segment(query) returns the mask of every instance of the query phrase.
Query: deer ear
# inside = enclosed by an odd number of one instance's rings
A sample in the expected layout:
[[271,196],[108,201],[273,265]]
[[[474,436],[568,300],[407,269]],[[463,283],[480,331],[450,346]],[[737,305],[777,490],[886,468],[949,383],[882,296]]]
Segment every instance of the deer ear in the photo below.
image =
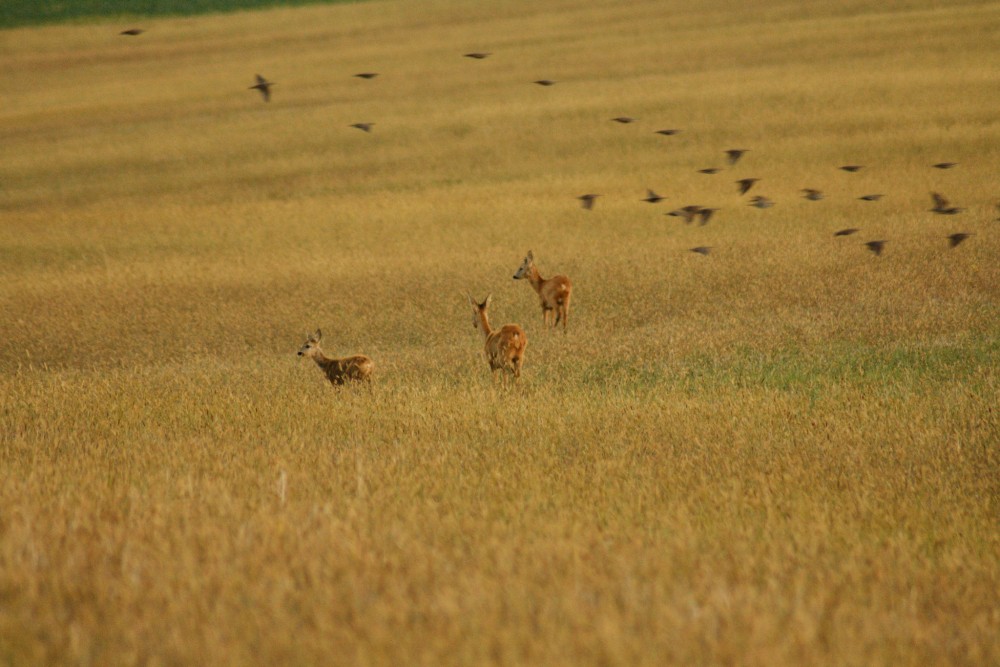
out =
[[484,305],[485,307],[489,307],[490,304],[492,299],[492,294],[489,294],[486,298]]
[[478,305],[476,301],[473,296],[469,293],[467,291],[466,295],[470,304],[474,306]]
[[526,255],[527,259],[532,260],[533,260],[533,252],[530,250],[529,250]]
[[321,329],[317,328],[317,329],[313,335],[314,340],[317,342],[321,341],[322,335]]

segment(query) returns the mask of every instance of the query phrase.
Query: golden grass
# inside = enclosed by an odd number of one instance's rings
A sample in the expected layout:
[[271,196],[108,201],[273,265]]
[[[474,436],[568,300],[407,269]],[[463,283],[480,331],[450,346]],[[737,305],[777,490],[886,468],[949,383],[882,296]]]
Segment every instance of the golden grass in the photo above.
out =
[[[980,665],[1000,663],[1000,400],[998,185],[1000,96],[990,64],[1000,12],[997,2],[830,3],[480,3],[440,0],[418,3],[381,2],[148,22],[140,39],[120,40],[111,24],[0,31],[0,71],[6,90],[0,125],[0,664],[127,664]],[[518,322],[530,337],[522,379],[514,391],[492,385],[464,295],[494,293],[493,323]],[[368,353],[378,365],[372,391],[335,390],[294,350],[320,325],[328,354]],[[567,273],[575,283],[568,335],[547,333],[532,289],[510,277],[530,247],[543,274]],[[709,226],[687,226],[663,213],[690,203],[721,208]],[[765,212],[746,206],[732,182],[748,175],[778,204]],[[698,174],[734,147],[751,149],[739,164],[712,177]],[[954,217],[928,213],[932,189],[969,210]],[[277,82],[270,105],[248,88],[256,71]],[[976,235],[951,251],[943,237],[958,230]],[[586,191],[604,195],[589,213],[574,198]],[[860,244],[876,237],[890,240],[878,259]],[[668,197],[657,206],[640,202],[648,186]],[[801,199],[804,186],[825,190],[823,202]],[[483,62],[460,57],[472,49],[495,52]],[[859,235],[834,239],[841,227],[860,227]],[[375,121],[371,135],[347,126]]]

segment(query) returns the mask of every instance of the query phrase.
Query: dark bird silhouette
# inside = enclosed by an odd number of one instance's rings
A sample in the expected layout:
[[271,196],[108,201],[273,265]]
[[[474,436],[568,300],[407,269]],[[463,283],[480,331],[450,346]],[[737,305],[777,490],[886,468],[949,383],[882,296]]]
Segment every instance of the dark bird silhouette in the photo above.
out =
[[848,236],[856,233],[861,230],[857,228],[847,228],[836,231],[834,234],[835,237],[844,236]]
[[749,149],[730,149],[725,151],[730,165],[735,165],[745,153]]
[[375,123],[367,122],[362,122],[360,123],[355,123],[350,125],[350,127],[355,128],[361,130],[365,132],[370,132]]
[[702,208],[698,211],[698,215],[700,218],[700,225],[703,226],[707,224],[713,216],[714,213],[720,209],[714,208]]
[[756,183],[761,179],[758,178],[746,178],[735,181],[739,187],[739,194],[742,195],[747,193],[753,186]]
[[599,194],[585,194],[576,198],[581,201],[581,205],[583,209],[588,210],[592,210],[595,202],[596,198],[600,196]]
[[948,236],[949,244],[949,248],[954,248],[974,234],[970,233],[959,233],[954,233]]
[[710,254],[711,247],[705,246],[695,247],[690,249],[690,253],[691,252],[699,254],[706,256]]
[[712,175],[716,174],[721,171],[721,168],[708,168],[697,170],[701,173],[705,174]]
[[364,72],[358,73],[353,75],[354,77],[368,80],[373,79],[378,76],[378,72]]
[[683,218],[686,224],[689,224],[693,222],[695,216],[699,214],[703,207],[696,205],[690,205],[669,212],[665,215]]
[[877,256],[880,256],[884,248],[884,246],[887,241],[885,240],[876,240],[872,241],[868,241],[863,244]]
[[137,36],[142,34],[146,31],[144,29],[136,28],[129,28],[131,29],[124,30],[119,33],[120,35],[131,36]]
[[865,195],[858,198],[859,200],[870,201],[878,201],[886,195],[880,194],[868,194],[870,195]]
[[556,81],[549,79],[541,79],[533,81],[535,84],[546,87],[550,86],[555,85]]
[[940,162],[942,163],[937,163],[931,166],[938,169],[949,169],[955,167],[959,163],[953,162]]
[[269,82],[258,73],[256,76],[256,84],[248,88],[251,89],[255,89],[259,90],[265,102],[270,101],[270,87],[274,85],[274,82]]
[[650,189],[647,189],[647,196],[642,200],[649,203],[656,203],[665,199]]
[[816,189],[807,188],[801,190],[805,199],[812,201],[818,201],[823,199],[824,195],[821,191]]
[[851,173],[857,172],[864,167],[860,165],[845,165],[838,168]]
[[632,117],[624,116],[620,116],[611,119],[612,121],[617,122],[623,124],[627,124],[635,122],[637,119]]
[[965,209],[961,207],[952,206],[947,198],[936,192],[932,192],[931,195],[934,205],[930,211],[940,214],[951,215],[963,212]]
[[493,54],[490,52],[471,52],[462,55],[467,58],[481,60],[486,58]]
[[664,130],[659,130],[654,133],[660,134],[666,136],[672,136],[677,134],[682,131],[678,129],[662,129]]
[[763,196],[755,196],[751,201],[749,205],[762,209],[768,208],[774,205],[774,202],[768,198]]

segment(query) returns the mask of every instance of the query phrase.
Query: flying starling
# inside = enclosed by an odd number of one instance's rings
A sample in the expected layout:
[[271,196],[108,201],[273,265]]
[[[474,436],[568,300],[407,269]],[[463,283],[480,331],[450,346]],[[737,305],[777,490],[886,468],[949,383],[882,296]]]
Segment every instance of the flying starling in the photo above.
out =
[[868,194],[870,195],[865,195],[858,198],[859,200],[870,201],[877,201],[884,197],[884,194]]
[[710,254],[711,247],[705,246],[695,247],[690,249],[690,252],[692,252],[706,256]]
[[370,122],[361,122],[355,123],[348,126],[354,128],[361,130],[365,132],[371,132],[372,126],[373,128],[374,123]]
[[887,241],[883,240],[875,240],[866,242],[863,244],[877,256],[880,256],[883,250],[884,246]]
[[650,189],[647,189],[647,196],[642,200],[649,203],[656,203],[665,199]]
[[352,75],[355,77],[364,79],[368,80],[373,79],[378,76],[378,72],[363,72]]
[[735,181],[739,187],[739,194],[741,195],[745,194],[752,188],[754,184],[761,179],[755,178],[745,178]]
[[546,87],[550,86],[555,85],[556,81],[549,79],[541,79],[533,81],[535,84]]
[[953,162],[940,162],[942,163],[937,163],[931,166],[938,169],[949,169],[955,167],[959,163]]
[[259,74],[256,74],[256,84],[248,88],[251,89],[255,89],[259,90],[265,102],[270,101],[270,87],[275,84],[266,80],[266,79]]
[[812,201],[818,201],[823,199],[824,195],[821,191],[816,189],[807,188],[801,190],[805,199]]
[[682,131],[678,129],[662,129],[664,130],[659,130],[655,132],[655,133],[667,136],[672,136],[677,134]]
[[846,165],[838,168],[844,171],[852,173],[856,172],[862,169],[864,167],[860,165]]
[[762,209],[768,208],[774,205],[774,202],[768,198],[763,196],[755,196],[751,201],[749,205]]
[[481,60],[486,58],[493,54],[490,52],[471,52],[462,55],[467,58]]
[[857,228],[847,228],[836,231],[834,234],[835,237],[844,236],[848,236],[856,233],[861,230]]
[[588,210],[592,210],[595,202],[596,198],[600,196],[599,194],[585,194],[576,198],[581,201],[581,205],[583,209]]
[[702,208],[698,211],[698,215],[700,218],[700,225],[703,226],[707,224],[710,220],[715,212],[720,209],[714,208]]
[[137,36],[143,34],[146,30],[139,28],[131,28],[122,31],[118,34],[128,36]]
[[693,222],[695,216],[699,214],[703,207],[696,205],[690,205],[668,212],[666,215],[683,218],[686,224],[689,224]]
[[749,149],[730,149],[725,151],[727,156],[728,162],[731,165],[735,165],[743,155]]
[[705,174],[712,175],[716,174],[721,171],[721,168],[712,168],[706,168],[698,170],[700,174],[701,173]]
[[953,233],[947,237],[949,241],[949,247],[953,248],[957,246],[968,238],[974,234],[970,233],[963,233]]
[[935,206],[929,211],[940,214],[951,215],[962,212],[966,209],[960,207],[952,206],[947,198],[938,193],[932,192],[931,196]]
[[623,124],[627,124],[635,122],[637,119],[632,117],[624,116],[620,116],[611,119],[612,121],[617,122]]

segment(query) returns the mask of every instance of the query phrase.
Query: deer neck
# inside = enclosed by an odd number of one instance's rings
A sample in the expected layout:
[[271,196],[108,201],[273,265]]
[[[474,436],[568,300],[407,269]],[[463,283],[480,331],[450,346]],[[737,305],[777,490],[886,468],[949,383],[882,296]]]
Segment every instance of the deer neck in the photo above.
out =
[[489,323],[488,317],[486,313],[480,310],[478,313],[480,328],[481,333],[483,334],[484,340],[488,340],[489,336],[493,333]]
[[310,355],[315,363],[321,368],[326,368],[334,359],[327,356],[324,353],[319,347],[316,347]]
[[541,294],[541,290],[545,280],[541,276],[537,268],[533,265],[531,265],[529,275],[527,276],[530,283],[533,288],[537,293]]

